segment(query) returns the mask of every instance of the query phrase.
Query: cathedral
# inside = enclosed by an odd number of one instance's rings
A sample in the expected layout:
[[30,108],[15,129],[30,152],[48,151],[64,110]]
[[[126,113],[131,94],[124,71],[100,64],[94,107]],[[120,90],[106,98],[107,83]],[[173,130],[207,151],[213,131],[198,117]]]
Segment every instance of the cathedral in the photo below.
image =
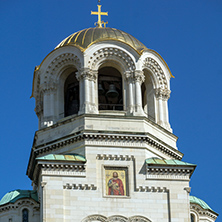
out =
[[40,65],[36,66],[34,71],[32,96],[35,100],[35,110],[39,123],[38,129],[35,134],[26,173],[32,182],[33,190],[14,190],[5,194],[0,201],[0,222],[150,222],[214,222],[219,215],[202,200],[194,196],[190,196],[190,179],[197,165],[182,161],[183,155],[177,148],[177,138],[174,134],[169,121],[168,100],[170,96],[170,80],[173,76],[166,62],[156,51],[149,49],[138,40],[131,35],[118,29],[106,27],[107,22],[101,21],[101,17],[109,14],[102,11],[100,2],[97,10],[90,13],[98,16],[97,26],[76,32],[62,41],[45,57]]

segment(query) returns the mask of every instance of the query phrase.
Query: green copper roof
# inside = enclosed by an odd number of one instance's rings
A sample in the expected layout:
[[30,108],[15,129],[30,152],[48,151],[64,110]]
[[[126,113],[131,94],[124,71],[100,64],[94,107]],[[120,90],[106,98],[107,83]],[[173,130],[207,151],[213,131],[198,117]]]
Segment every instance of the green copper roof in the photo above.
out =
[[200,199],[194,196],[190,196],[190,203],[196,204],[203,208],[203,209],[212,211],[217,214],[217,213],[212,210],[207,203]]
[[38,160],[52,160],[69,161],[86,162],[86,161],[85,157],[77,154],[65,154],[67,155],[59,154],[48,154],[48,155],[36,158]]
[[37,191],[31,190],[24,190],[16,189],[18,190],[11,191],[5,194],[3,197],[0,201],[0,206],[8,203],[14,203],[18,200],[22,198],[30,198],[36,201],[38,201],[38,198]]
[[195,166],[197,165],[181,161],[180,160],[170,159],[169,160],[156,158],[148,158],[147,160],[146,158],[146,163],[149,164],[164,165],[178,165],[182,166],[180,165],[189,166]]

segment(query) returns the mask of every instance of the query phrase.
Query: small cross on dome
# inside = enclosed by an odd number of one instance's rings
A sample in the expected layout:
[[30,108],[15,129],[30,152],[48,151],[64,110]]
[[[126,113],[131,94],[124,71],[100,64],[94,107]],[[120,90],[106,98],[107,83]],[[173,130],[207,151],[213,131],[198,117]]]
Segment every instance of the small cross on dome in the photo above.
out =
[[105,15],[108,16],[108,12],[101,12],[101,6],[103,5],[100,4],[100,0],[98,0],[98,6],[97,4],[98,8],[98,12],[91,11],[91,15],[98,15],[98,21],[94,24],[98,24],[96,25],[100,28],[104,27],[103,26],[103,24],[105,28],[106,26],[106,25],[108,22],[101,21],[101,15]]

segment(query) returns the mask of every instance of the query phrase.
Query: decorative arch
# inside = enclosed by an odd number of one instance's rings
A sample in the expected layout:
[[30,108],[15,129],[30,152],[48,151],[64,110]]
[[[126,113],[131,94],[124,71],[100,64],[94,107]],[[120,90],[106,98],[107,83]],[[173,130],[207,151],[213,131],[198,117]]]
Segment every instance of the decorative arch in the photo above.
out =
[[118,215],[114,215],[114,216],[109,217],[107,221],[108,222],[116,222],[114,221],[119,222],[128,222],[129,221],[128,218],[127,218],[123,216]]
[[[114,110],[124,110],[125,112],[127,105],[128,107],[127,101],[128,103],[127,97],[128,93],[127,80],[129,74],[129,72],[132,77],[133,75],[133,71],[135,71],[135,62],[134,62],[132,57],[126,52],[121,49],[114,47],[105,47],[96,51],[95,51],[89,59],[88,63],[88,67],[99,75],[98,71],[104,68],[105,67],[110,67],[115,69],[119,71],[121,77],[119,81],[121,81],[121,86],[119,87],[118,81],[116,81],[116,85],[111,83],[112,81],[109,82],[110,88],[113,87],[118,91],[119,89],[119,94],[117,93],[119,95],[120,95],[116,101],[109,102],[115,104],[115,106],[113,106],[107,105],[109,106],[100,105],[100,101],[103,100],[97,96],[96,99],[96,104],[98,104],[99,109],[111,110],[113,108],[109,108],[107,109],[104,107],[114,107]],[[101,87],[97,81],[95,84],[96,93],[99,94],[99,90]],[[103,101],[107,101],[107,97],[106,99]],[[115,82],[114,79],[113,82]],[[99,77],[98,80],[99,82]]]
[[[34,73],[34,82],[33,90],[34,88],[33,94],[36,100],[36,105],[35,110],[37,115],[39,119],[39,126],[44,125],[43,122],[44,122],[43,117],[43,103],[47,104],[49,102],[44,101],[45,96],[44,96],[46,91],[51,91],[53,95],[54,94],[60,97],[59,94],[60,92],[57,93],[57,91],[61,91],[61,83],[60,79],[62,74],[66,71],[65,70],[72,68],[71,67],[75,70],[79,70],[81,66],[81,62],[79,57],[76,54],[68,52],[67,53],[63,53],[59,55],[50,62],[41,66],[37,67]],[[53,115],[58,117],[59,113],[61,113],[61,110],[57,110],[60,105],[61,104],[53,104],[54,107],[50,110],[55,110],[55,113]],[[59,103],[64,101],[64,99],[58,98],[60,100]],[[65,78],[63,74],[63,78]],[[63,85],[62,88],[64,87]]]
[[47,68],[45,73],[45,78],[47,78],[46,76],[51,75],[55,77],[53,78],[59,79],[59,75],[61,75],[62,71],[67,67],[71,65],[71,66],[75,66],[78,71],[81,67],[81,63],[80,60],[77,55],[76,55],[72,53],[65,53],[58,56],[51,62]]
[[[190,218],[191,222],[198,222],[199,220],[199,213],[197,212],[201,212],[199,208],[192,207],[190,210]],[[193,221],[191,220],[192,216],[194,220]]]
[[166,77],[164,73],[164,72],[161,67],[156,60],[150,57],[148,57],[144,59],[142,68],[144,69],[148,69],[150,72],[155,82],[155,88],[159,88],[160,87],[164,89],[169,89]]
[[99,222],[150,222],[152,221],[147,218],[142,216],[136,215],[138,216],[133,216],[128,218],[120,215],[115,215],[108,217],[108,218],[102,215],[91,215],[87,217],[80,222],[96,222],[94,221]]
[[130,217],[129,220],[131,222],[150,222],[152,221],[146,218],[147,217],[139,216],[132,216],[134,217]]
[[25,207],[22,211],[22,222],[29,222],[29,210],[26,208]]
[[98,70],[99,68],[107,59],[112,61],[112,60],[122,65],[123,70],[121,70],[121,72],[135,70],[135,64],[133,60],[130,56],[129,54],[120,49],[112,47],[106,47],[101,49],[100,49],[93,53],[93,56],[91,56],[88,62],[88,67],[92,69],[93,70]]
[[156,79],[152,74],[146,67],[143,71],[145,77],[145,81],[143,82],[141,86],[142,94],[142,105],[144,112],[148,117],[150,119],[155,122],[156,122],[157,108],[155,94],[156,85],[157,85],[156,81],[155,81]]
[[81,221],[84,222],[93,222],[91,221],[105,222],[107,221],[107,218],[105,216],[99,215],[91,215],[87,217],[83,220]]

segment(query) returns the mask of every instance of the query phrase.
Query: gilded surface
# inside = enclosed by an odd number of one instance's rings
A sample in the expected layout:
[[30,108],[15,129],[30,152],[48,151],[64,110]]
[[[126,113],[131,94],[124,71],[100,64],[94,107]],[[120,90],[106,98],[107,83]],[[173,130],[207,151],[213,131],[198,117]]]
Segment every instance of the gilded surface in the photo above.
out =
[[91,45],[97,42],[109,40],[119,41],[124,43],[128,45],[138,52],[140,54],[141,54],[143,50],[147,49],[145,45],[144,45],[139,41],[135,38],[129,34],[120,30],[114,28],[104,27],[102,28],[97,27],[93,28],[90,28],[79,31],[71,35],[61,42],[57,47],[58,48],[67,45],[75,45],[79,47],[84,51],[86,49]]

